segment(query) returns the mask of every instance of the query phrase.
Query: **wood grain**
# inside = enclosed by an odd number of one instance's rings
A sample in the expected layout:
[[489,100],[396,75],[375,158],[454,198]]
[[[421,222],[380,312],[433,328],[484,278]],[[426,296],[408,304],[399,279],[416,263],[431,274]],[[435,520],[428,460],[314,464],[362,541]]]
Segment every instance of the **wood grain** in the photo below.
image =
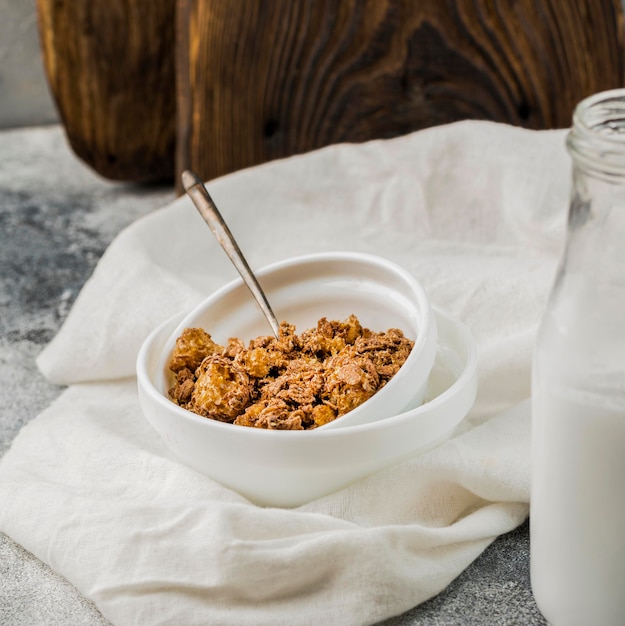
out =
[[488,119],[536,129],[570,126],[574,104],[591,93],[624,85],[623,13],[620,0],[516,0],[510,3],[493,0],[247,0],[177,0],[177,130],[176,171],[191,167],[207,180],[244,167],[339,142],[360,142],[375,138],[388,138],[427,127],[465,119]]
[[37,0],[44,65],[72,149],[102,176],[120,180],[143,181],[170,179],[189,166],[207,179],[262,162],[340,142],[356,142],[396,136],[426,127],[466,119],[488,119],[533,128],[569,127],[573,105],[588,94],[624,84],[623,8],[618,0],[375,0]]
[[104,177],[118,180],[141,181],[171,180],[174,176],[175,138],[175,0],[37,0],[39,27],[46,75],[71,147],[83,160]]

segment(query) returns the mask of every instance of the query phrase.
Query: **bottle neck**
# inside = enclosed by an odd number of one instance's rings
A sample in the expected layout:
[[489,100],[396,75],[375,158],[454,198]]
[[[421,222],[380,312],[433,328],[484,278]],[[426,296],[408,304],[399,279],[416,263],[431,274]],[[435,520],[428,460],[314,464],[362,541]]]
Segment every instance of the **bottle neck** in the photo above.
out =
[[625,185],[625,89],[617,89],[593,95],[579,103],[574,111],[572,128],[567,139],[567,147],[573,159],[575,169],[584,174],[615,185]]
[[567,145],[573,161],[572,195],[569,213],[567,246],[564,262],[565,271],[583,273],[598,280],[625,281],[625,88],[597,94],[581,102],[576,108],[573,119],[573,126],[567,138]]

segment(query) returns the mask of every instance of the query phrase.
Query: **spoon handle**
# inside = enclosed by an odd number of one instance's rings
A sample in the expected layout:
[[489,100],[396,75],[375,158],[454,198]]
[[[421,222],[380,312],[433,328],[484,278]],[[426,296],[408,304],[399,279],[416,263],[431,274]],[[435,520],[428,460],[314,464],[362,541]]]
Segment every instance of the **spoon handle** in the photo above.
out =
[[264,293],[227,225],[205,187],[202,180],[193,172],[185,169],[181,176],[183,186],[186,192],[190,197],[198,211],[238,271],[246,285],[256,300],[269,323],[275,336],[279,337],[279,324]]

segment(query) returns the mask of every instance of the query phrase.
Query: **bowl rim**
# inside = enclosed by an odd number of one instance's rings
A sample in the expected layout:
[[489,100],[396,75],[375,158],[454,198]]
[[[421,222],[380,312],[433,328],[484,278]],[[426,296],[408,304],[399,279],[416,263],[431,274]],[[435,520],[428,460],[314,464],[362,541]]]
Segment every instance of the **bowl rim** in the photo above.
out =
[[[375,266],[386,270],[398,277],[409,286],[419,303],[419,312],[422,326],[424,331],[429,331],[435,324],[431,305],[424,287],[416,277],[401,265],[385,257],[366,252],[354,251],[326,251],[285,258],[263,266],[254,272],[259,279],[271,274],[277,274],[296,266],[303,266],[319,263],[334,263],[344,261],[356,262],[366,266]],[[186,321],[196,318],[217,301],[240,289],[247,289],[242,278],[239,275],[213,291],[185,313],[178,324],[165,343],[171,345],[179,329],[184,325],[189,325]],[[427,342],[427,332],[421,332],[415,339],[414,354],[418,353]],[[268,334],[271,330],[267,325]]]

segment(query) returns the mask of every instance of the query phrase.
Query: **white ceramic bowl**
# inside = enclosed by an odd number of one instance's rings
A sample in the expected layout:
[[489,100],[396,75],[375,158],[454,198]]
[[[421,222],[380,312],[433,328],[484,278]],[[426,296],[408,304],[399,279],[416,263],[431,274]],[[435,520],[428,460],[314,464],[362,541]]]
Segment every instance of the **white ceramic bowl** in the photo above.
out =
[[[423,399],[428,378],[436,356],[437,334],[436,321],[424,289],[412,275],[396,264],[374,255],[350,252],[336,252],[310,255],[289,259],[260,269],[257,275],[278,320],[285,320],[295,325],[298,332],[314,327],[319,319],[342,320],[354,313],[363,326],[375,331],[385,331],[393,327],[401,329],[415,344],[404,364],[388,383],[363,404],[322,427],[328,429],[365,423],[397,414],[408,406],[419,404]],[[200,327],[206,330],[216,342],[225,345],[229,337],[238,337],[246,343],[255,337],[271,334],[271,330],[258,306],[241,279],[237,279],[211,295],[182,319],[168,340],[161,357],[161,370],[165,379],[158,384],[164,389],[171,389],[173,377],[167,366],[177,337],[188,327]]]
[[139,399],[145,417],[180,461],[263,506],[294,507],[334,492],[381,469],[425,451],[448,438],[467,414],[474,402],[477,388],[477,349],[471,333],[457,320],[437,310],[436,314],[440,340],[424,403],[402,414],[372,423],[331,430],[317,429],[310,431],[275,431],[235,426],[204,418],[178,407],[167,398],[162,387],[162,353],[174,329],[178,327],[180,316],[165,323],[153,331],[141,348],[137,362]]

